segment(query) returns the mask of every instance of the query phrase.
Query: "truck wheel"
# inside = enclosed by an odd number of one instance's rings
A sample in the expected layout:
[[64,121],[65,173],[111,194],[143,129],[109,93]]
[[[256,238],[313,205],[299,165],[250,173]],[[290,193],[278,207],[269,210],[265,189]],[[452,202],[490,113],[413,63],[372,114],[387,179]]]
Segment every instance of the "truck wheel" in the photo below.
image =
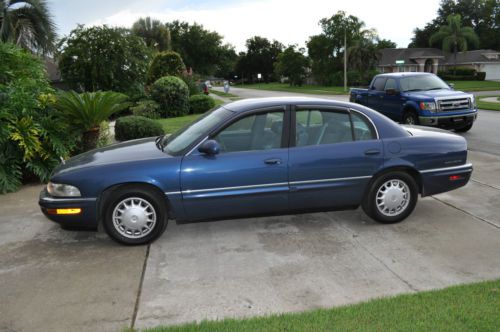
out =
[[461,128],[455,129],[456,132],[466,132],[470,130],[472,128],[473,124],[472,123],[466,126]]
[[111,238],[120,243],[128,245],[137,245],[150,243],[159,237],[165,231],[167,224],[167,214],[166,203],[160,194],[148,188],[137,186],[125,186],[116,190],[107,200],[104,205],[105,211],[103,222],[104,229]]
[[400,171],[396,171],[381,175],[372,183],[362,203],[362,207],[365,213],[373,219],[381,223],[387,224],[400,222],[410,215],[416,205],[418,198],[418,187],[413,177],[406,173]]
[[406,111],[403,116],[403,123],[409,125],[417,125],[419,124],[419,120],[418,117],[414,111]]

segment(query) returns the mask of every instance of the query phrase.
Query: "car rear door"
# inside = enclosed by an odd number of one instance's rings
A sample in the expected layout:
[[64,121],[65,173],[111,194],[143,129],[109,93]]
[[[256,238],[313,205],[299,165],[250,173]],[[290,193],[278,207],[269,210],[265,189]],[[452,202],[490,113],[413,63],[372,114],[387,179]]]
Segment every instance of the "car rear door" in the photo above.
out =
[[289,153],[289,175],[290,191],[289,202],[291,210],[314,209],[327,209],[354,206],[360,203],[366,187],[372,175],[382,165],[382,144],[378,137],[376,129],[369,119],[360,112],[340,107],[328,107],[298,106],[292,112],[292,122],[291,137],[295,138],[291,145]]
[[290,112],[283,106],[277,108],[256,110],[241,116],[230,122],[226,127],[208,137],[219,142],[221,149],[219,154],[212,156],[208,156],[195,150],[183,158],[181,169],[181,184],[184,210],[188,219],[204,219],[272,213],[288,210],[288,131],[290,119]]
[[383,100],[385,96],[384,88],[387,78],[385,77],[377,77],[368,91],[368,103],[366,106],[378,111],[381,111],[383,107]]

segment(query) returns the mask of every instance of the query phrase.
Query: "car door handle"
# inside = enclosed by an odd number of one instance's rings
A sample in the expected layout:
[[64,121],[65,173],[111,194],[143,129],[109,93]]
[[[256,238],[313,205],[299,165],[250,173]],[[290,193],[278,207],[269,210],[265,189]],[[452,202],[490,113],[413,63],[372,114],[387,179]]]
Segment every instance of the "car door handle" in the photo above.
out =
[[271,159],[267,159],[263,162],[266,164],[273,165],[281,164],[281,159],[277,158],[269,158]]
[[378,149],[369,149],[364,152],[366,156],[367,155],[376,155],[380,154],[380,150]]

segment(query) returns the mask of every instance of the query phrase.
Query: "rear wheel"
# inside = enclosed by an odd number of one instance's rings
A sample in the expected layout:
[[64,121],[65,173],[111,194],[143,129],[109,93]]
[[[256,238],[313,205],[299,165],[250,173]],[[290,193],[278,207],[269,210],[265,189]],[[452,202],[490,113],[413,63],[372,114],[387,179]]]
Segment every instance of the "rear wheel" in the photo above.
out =
[[403,123],[409,125],[417,125],[419,124],[419,120],[417,115],[414,111],[408,110],[403,114]]
[[165,231],[167,224],[167,214],[165,201],[161,195],[155,191],[147,188],[126,186],[115,190],[108,199],[104,206],[105,212],[103,223],[104,228],[109,236],[114,240],[122,244],[133,245],[145,244],[153,241],[157,238]]
[[371,185],[368,192],[363,201],[362,207],[366,214],[375,220],[382,223],[396,223],[401,221],[408,217],[414,209],[418,199],[418,187],[412,176],[404,172],[391,172],[379,176]]
[[472,128],[473,124],[474,123],[470,123],[470,124],[466,126],[461,128],[455,129],[456,132],[466,132],[470,130]]

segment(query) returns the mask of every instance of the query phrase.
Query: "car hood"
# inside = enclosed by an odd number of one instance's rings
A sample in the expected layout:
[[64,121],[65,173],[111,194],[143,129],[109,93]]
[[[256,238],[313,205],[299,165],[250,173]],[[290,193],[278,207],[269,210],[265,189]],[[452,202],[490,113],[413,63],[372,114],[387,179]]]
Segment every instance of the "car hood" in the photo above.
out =
[[406,92],[405,94],[414,98],[421,99],[449,98],[458,97],[465,98],[471,96],[470,94],[465,93],[461,91],[450,90],[446,89],[445,89],[440,90],[419,91],[411,92]]
[[147,138],[128,141],[123,142],[110,145],[103,148],[96,149],[77,155],[62,163],[53,171],[53,176],[64,173],[89,167],[93,167],[103,165],[124,163],[134,161],[146,160],[163,158],[167,158],[171,157],[167,153],[163,152],[156,147],[155,138]]

